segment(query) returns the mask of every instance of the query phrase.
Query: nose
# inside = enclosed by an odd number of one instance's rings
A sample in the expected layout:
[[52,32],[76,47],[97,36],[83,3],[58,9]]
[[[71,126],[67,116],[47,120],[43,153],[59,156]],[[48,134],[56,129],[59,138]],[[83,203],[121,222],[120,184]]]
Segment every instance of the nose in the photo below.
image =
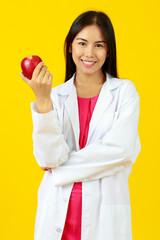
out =
[[90,57],[94,57],[94,52],[93,47],[88,45],[85,50],[85,57],[92,58]]

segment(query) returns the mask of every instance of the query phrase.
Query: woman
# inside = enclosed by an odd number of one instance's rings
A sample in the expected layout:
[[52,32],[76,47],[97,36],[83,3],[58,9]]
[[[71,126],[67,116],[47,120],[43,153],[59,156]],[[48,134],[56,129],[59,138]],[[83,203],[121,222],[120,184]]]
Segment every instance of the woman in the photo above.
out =
[[102,12],[88,11],[83,13],[73,22],[65,41],[66,71],[65,82],[56,87],[52,88],[52,76],[42,62],[38,64],[33,73],[31,81],[22,75],[22,79],[28,83],[36,95],[36,101],[31,103],[31,107],[33,122],[33,132],[34,154],[39,166],[46,171],[38,191],[38,204],[35,229],[35,240],[115,240],[132,240],[131,213],[128,184],[128,180],[132,167],[141,149],[138,132],[139,110],[139,95],[132,81],[118,78],[116,64],[116,48],[114,31],[110,20],[106,14]]

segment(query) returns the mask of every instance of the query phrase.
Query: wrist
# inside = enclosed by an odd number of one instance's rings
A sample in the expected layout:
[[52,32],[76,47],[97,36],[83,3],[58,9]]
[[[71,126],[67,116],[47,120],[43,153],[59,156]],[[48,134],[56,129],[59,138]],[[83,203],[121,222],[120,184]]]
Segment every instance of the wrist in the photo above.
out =
[[36,100],[37,104],[37,111],[40,113],[46,113],[52,110],[53,110],[53,108],[51,98],[46,98],[44,99],[38,99]]
[[36,102],[40,104],[47,104],[51,102],[51,98],[49,97],[47,98],[36,98]]

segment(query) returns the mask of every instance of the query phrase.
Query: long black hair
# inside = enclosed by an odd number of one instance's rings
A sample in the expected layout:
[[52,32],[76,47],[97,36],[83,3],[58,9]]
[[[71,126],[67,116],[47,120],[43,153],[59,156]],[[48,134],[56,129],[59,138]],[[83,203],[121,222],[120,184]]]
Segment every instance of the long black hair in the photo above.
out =
[[72,58],[72,54],[73,53],[69,52],[69,48],[73,41],[75,37],[84,27],[95,24],[100,28],[106,40],[108,48],[108,51],[109,57],[107,57],[102,67],[102,70],[105,76],[106,72],[110,74],[114,77],[118,77],[117,74],[116,46],[114,30],[111,22],[109,18],[104,12],[98,11],[86,11],[78,16],[74,21],[72,24],[70,29],[66,37],[64,44],[64,52],[66,65],[65,82],[69,80],[73,75],[76,71],[76,66]]

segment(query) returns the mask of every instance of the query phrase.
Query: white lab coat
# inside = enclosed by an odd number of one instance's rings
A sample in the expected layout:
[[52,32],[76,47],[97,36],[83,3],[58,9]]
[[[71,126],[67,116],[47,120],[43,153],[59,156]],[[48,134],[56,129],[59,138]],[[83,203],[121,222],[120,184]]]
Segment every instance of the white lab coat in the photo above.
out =
[[129,192],[128,184],[128,180],[133,164],[136,160],[141,148],[138,132],[139,110],[139,95],[136,90],[134,83],[131,80],[114,78],[106,72],[107,81],[105,81],[101,89],[90,123],[87,143],[85,148],[79,150],[79,122],[77,98],[76,88],[74,84],[75,72],[72,78],[56,87],[52,88],[51,97],[54,109],[47,113],[37,113],[36,101],[31,103],[31,108],[33,123],[33,137],[34,155],[40,167],[48,167],[53,168],[51,172],[47,171],[44,175],[38,191],[38,204],[36,218],[34,240],[61,240],[70,196],[74,182],[82,182],[82,217],[81,240],[132,240],[131,212]]

